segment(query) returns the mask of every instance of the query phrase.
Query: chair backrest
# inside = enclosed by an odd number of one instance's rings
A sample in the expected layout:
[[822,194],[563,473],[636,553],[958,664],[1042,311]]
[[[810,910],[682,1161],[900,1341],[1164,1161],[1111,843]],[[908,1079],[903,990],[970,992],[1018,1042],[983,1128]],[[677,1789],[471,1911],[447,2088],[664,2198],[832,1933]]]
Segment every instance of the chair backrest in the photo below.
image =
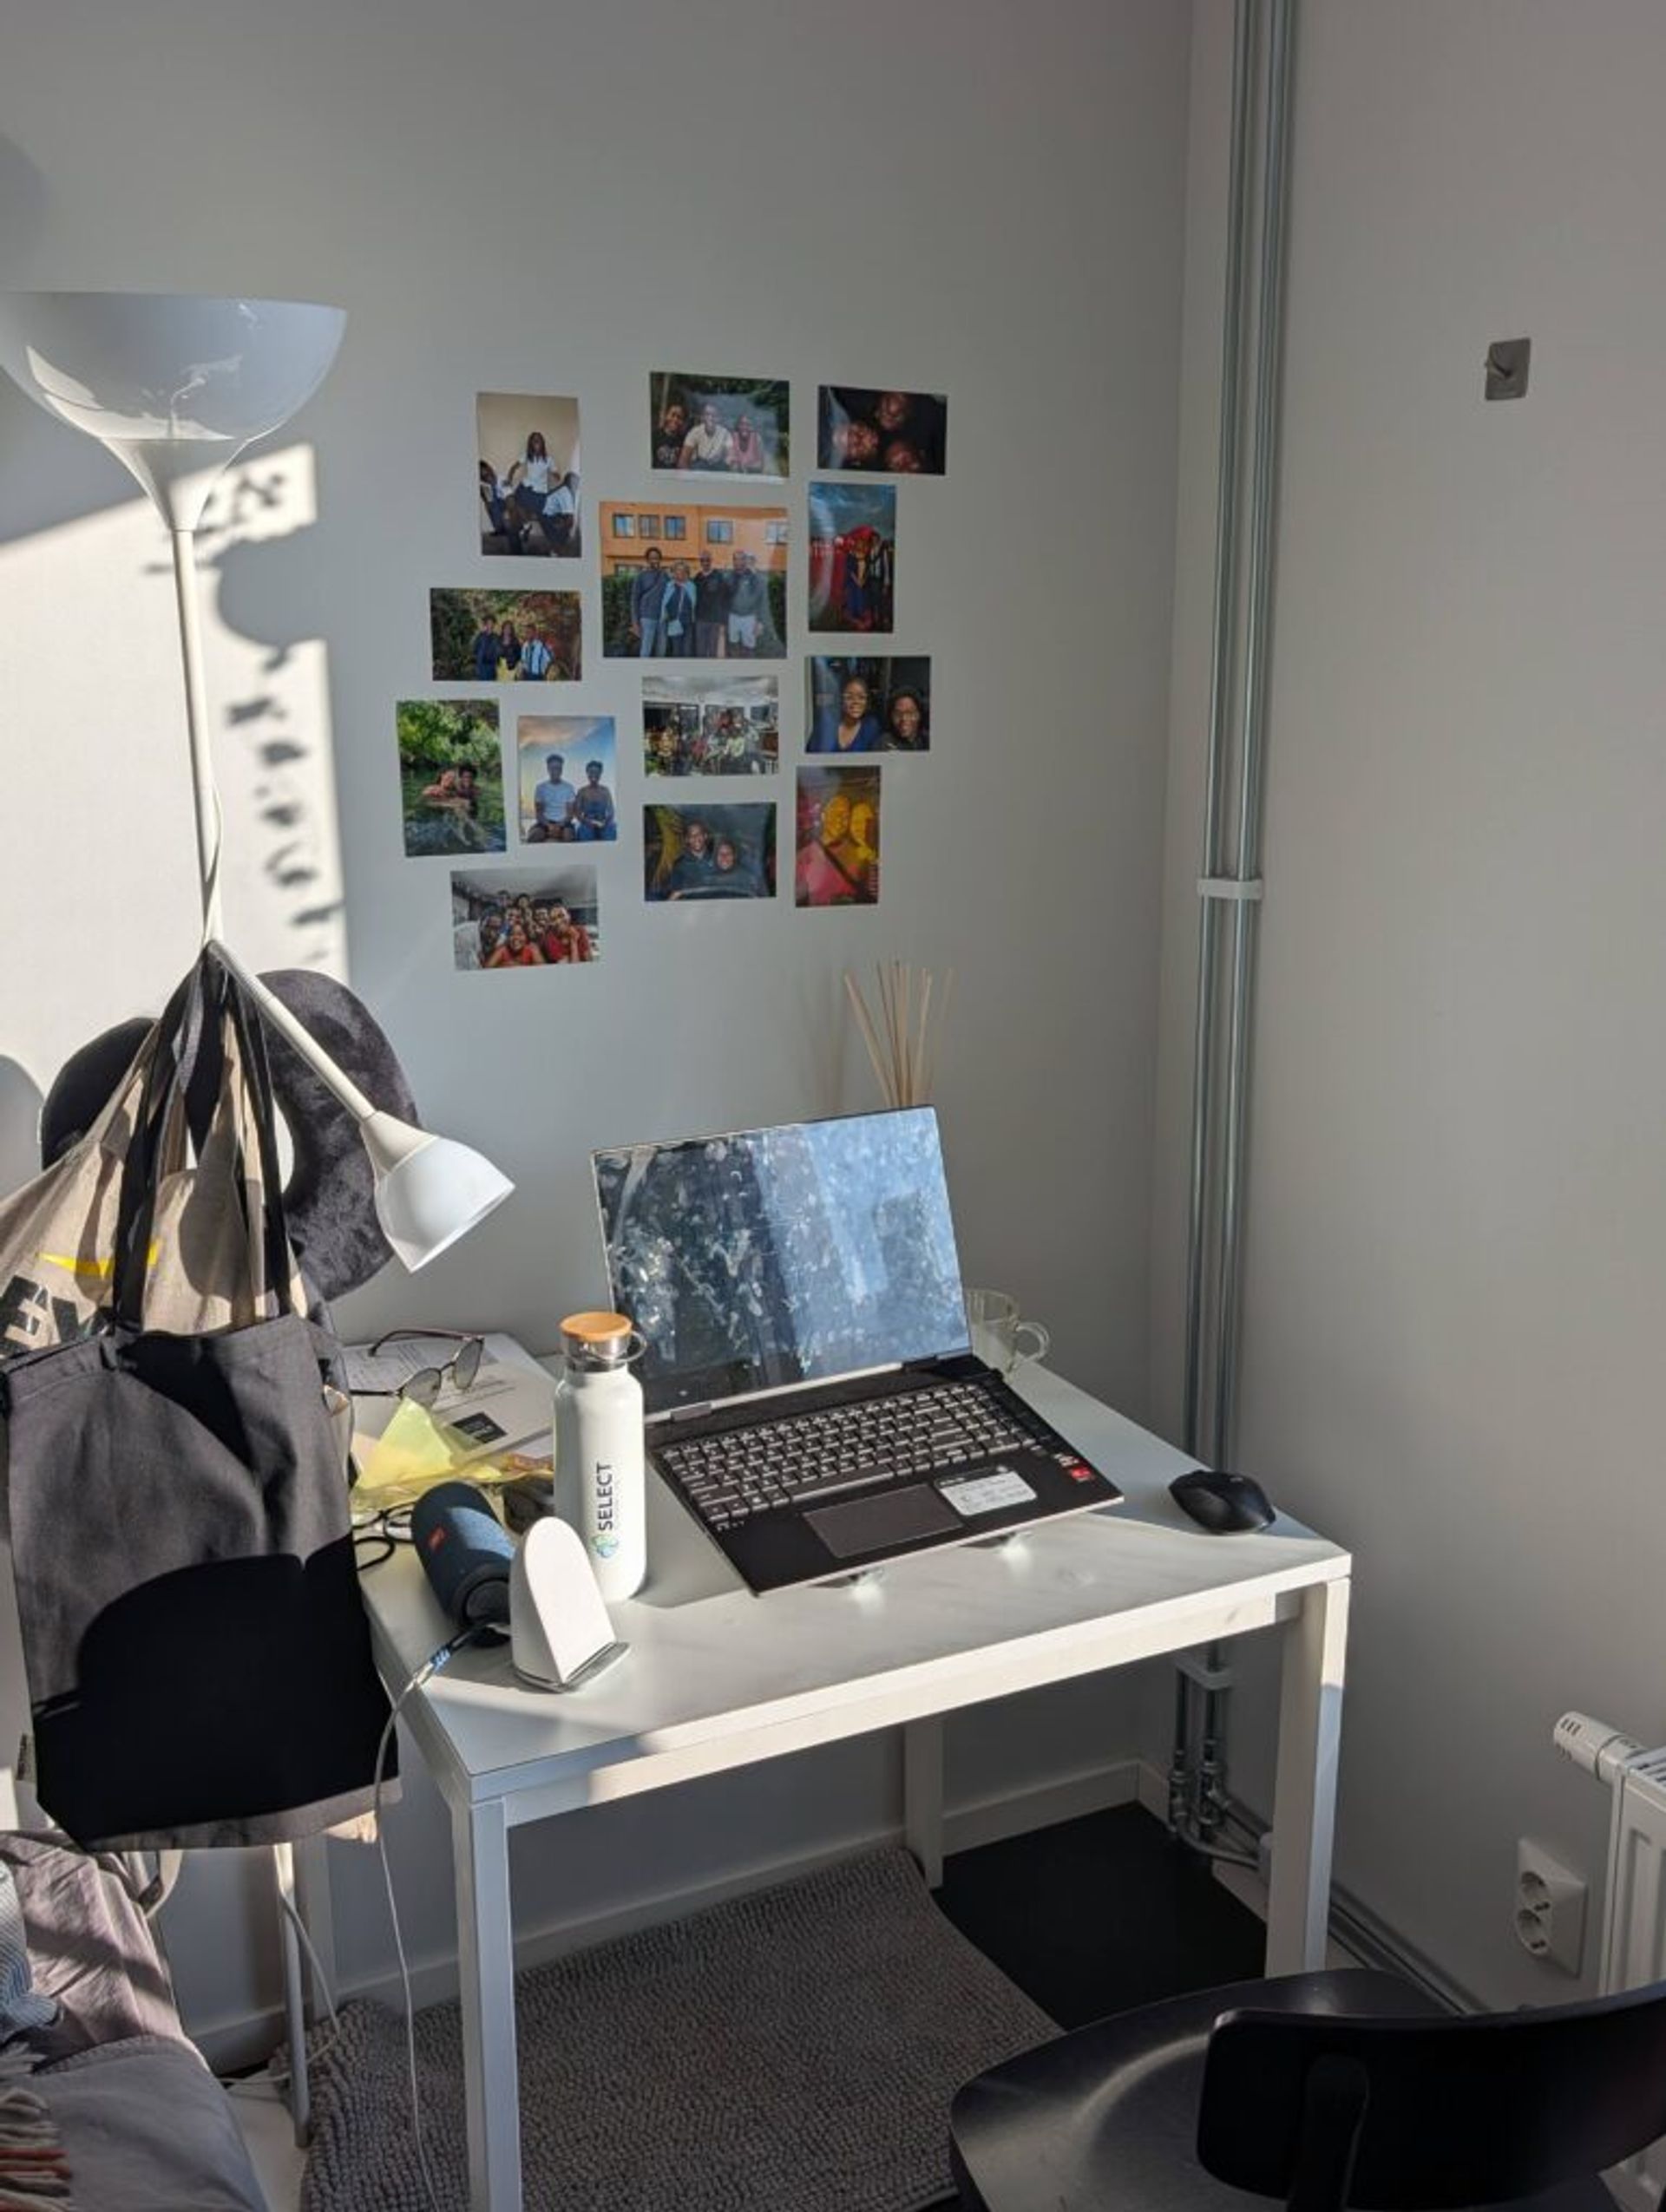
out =
[[1204,2075],[1197,2145],[1200,2160],[1216,2178],[1310,2212],[1387,2212],[1495,2204],[1595,2176],[1666,2133],[1666,1982],[1647,1989],[1554,2008],[1505,2014],[1401,2019],[1353,2019],[1243,2009],[1222,2015],[1210,2039]]

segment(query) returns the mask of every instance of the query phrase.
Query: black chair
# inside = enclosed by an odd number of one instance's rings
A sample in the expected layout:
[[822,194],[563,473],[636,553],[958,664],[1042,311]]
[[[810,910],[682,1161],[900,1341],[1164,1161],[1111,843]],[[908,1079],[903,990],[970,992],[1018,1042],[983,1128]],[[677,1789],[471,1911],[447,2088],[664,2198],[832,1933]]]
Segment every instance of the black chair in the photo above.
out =
[[1453,2016],[1393,1976],[1357,1969],[1219,1987],[1114,2017],[1041,2046],[980,2077],[957,2095],[951,2113],[952,2161],[967,2212],[1250,2212],[1250,2197],[1280,2199],[1295,2212],[1421,2212],[1421,2209],[1510,2204],[1533,2212],[1613,2212],[1613,2199],[1595,2176],[1666,2133],[1666,1986],[1554,2008],[1485,2016]]

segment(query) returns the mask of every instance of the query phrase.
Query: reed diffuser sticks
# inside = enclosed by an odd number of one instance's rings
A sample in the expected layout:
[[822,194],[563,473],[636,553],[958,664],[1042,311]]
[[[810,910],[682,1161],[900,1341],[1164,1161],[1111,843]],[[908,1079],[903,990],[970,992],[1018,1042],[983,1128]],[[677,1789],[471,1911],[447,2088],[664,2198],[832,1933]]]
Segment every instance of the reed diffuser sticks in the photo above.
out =
[[942,1028],[954,983],[954,970],[946,972],[940,991],[933,971],[891,959],[876,965],[876,1002],[871,1008],[853,973],[844,971],[843,984],[887,1107],[928,1103]]

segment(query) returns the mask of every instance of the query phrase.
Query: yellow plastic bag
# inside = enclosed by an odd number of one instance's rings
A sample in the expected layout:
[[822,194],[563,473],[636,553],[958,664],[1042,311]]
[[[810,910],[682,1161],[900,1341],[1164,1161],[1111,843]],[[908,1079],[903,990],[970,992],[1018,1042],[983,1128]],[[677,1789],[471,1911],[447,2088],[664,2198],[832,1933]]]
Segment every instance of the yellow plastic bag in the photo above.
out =
[[507,1484],[530,1476],[551,1474],[552,1460],[511,1452],[482,1460],[478,1442],[435,1416],[430,1409],[410,1399],[401,1399],[384,1431],[366,1449],[361,1437],[358,1449],[360,1475],[351,1494],[354,1516],[360,1519],[413,1502],[434,1483],[459,1476],[482,1486]]

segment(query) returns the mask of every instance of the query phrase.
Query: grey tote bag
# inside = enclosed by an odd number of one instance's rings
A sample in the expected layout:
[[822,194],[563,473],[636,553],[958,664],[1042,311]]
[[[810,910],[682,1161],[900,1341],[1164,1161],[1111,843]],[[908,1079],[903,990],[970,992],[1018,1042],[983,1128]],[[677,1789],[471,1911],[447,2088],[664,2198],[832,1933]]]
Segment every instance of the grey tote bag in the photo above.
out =
[[[284,1227],[272,1095],[258,1009],[211,950],[205,950],[153,1031],[121,1172],[107,1299],[86,1334],[0,1364],[7,1514],[33,1720],[36,1791],[55,1821],[86,1848],[242,1845],[284,1840],[332,1825],[366,1807],[387,1704],[373,1667],[351,1548],[344,1453],[326,1381],[331,1341],[305,1313]],[[177,1318],[189,1291],[207,1315],[239,1317],[226,1325],[180,1328]],[[167,1285],[167,1328],[147,1312],[153,1288]]]

